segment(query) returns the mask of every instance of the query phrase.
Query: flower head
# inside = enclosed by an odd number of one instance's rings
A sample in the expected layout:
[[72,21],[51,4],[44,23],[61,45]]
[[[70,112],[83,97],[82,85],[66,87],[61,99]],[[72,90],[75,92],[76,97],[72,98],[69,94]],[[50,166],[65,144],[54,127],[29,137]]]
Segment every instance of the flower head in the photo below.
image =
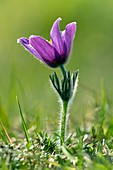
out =
[[54,68],[59,66],[65,63],[69,57],[71,50],[76,30],[76,24],[77,23],[73,22],[67,25],[64,31],[60,31],[59,27],[59,23],[61,19],[62,18],[58,18],[54,23],[51,29],[50,34],[51,41],[50,42],[39,36],[31,35],[29,38],[29,39],[23,37],[19,39],[18,38],[18,42],[26,48],[29,52],[35,56],[41,61],[49,66]]

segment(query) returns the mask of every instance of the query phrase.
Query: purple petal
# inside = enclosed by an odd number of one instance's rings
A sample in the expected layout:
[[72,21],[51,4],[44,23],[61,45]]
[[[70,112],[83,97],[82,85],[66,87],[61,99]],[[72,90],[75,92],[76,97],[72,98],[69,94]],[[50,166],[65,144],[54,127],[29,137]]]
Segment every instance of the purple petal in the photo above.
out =
[[65,42],[67,50],[67,54],[69,57],[69,55],[71,51],[72,46],[74,37],[75,36],[76,28],[76,24],[77,23],[73,22],[71,23],[66,26],[66,31],[65,29],[62,33],[62,38]]
[[62,39],[60,30],[59,29],[59,23],[61,19],[62,18],[58,18],[54,23],[52,27],[50,32],[50,36],[52,40],[52,44],[54,47],[58,52],[61,56],[65,53],[65,49],[64,44]]
[[43,59],[43,60],[47,60],[51,62],[55,59],[55,50],[53,46],[52,48],[52,45],[43,38],[39,36],[31,36],[29,40],[29,42],[41,56]]
[[29,44],[29,40],[28,39],[23,37],[23,38],[18,39],[17,42],[24,46],[30,53],[34,55],[39,59],[42,61],[43,61],[43,60],[39,53],[33,48],[31,44]]

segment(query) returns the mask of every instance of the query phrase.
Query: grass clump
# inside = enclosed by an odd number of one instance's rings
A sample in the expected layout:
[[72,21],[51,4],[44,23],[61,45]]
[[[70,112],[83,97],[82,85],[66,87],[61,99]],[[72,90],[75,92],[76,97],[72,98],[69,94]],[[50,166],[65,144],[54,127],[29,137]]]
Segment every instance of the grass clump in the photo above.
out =
[[[47,170],[51,169],[54,170],[108,170],[112,170],[113,168],[113,122],[112,109],[109,105],[105,95],[104,91],[102,91],[100,99],[96,100],[92,106],[92,110],[96,110],[90,123],[90,127],[86,128],[76,123],[75,124],[74,132],[70,134],[62,146],[58,145],[59,137],[56,133],[51,134],[48,132],[36,132],[35,130],[31,132],[28,131],[27,126],[26,126],[25,130],[23,125],[24,132],[26,137],[27,132],[27,138],[23,139],[19,139],[13,136],[9,136],[7,129],[6,129],[2,123],[2,126],[0,144],[0,169],[6,170],[10,170],[14,169],[15,170],[22,169]],[[24,115],[22,121],[25,122]],[[23,114],[22,109],[21,110],[21,114]]]

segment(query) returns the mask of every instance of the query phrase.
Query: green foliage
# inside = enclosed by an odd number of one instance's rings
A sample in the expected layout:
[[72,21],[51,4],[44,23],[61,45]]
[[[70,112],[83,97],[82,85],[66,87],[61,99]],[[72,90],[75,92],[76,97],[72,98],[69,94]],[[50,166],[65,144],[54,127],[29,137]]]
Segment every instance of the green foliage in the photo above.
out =
[[[70,98],[73,98],[74,94],[77,89],[76,90],[78,83],[78,78],[79,72],[77,69],[77,71],[71,74],[70,71],[65,71],[65,73],[63,73],[63,79],[62,77],[61,82],[59,79],[55,71],[52,75],[48,76],[50,77],[50,80],[55,90],[56,90],[60,97],[62,101],[67,102],[68,102],[72,99]],[[63,67],[62,65],[61,69]]]
[[50,134],[47,132],[40,132],[32,131],[29,135],[31,139],[31,144],[29,148],[28,145],[27,139],[22,139],[12,137],[12,144],[8,143],[4,140],[0,140],[0,169],[9,170],[13,169],[15,170],[20,169],[24,170],[25,169],[29,169],[50,170],[48,169],[57,170],[78,170],[76,169],[83,170],[81,169],[90,170],[113,170],[113,156],[112,133],[112,129],[111,129],[113,122],[112,110],[110,109],[109,104],[104,91],[101,92],[101,97],[98,101],[96,97],[96,100],[94,106],[97,111],[93,117],[95,118],[91,122],[89,129],[81,127],[77,122],[75,125],[75,129],[73,134],[70,134],[66,141],[65,145],[59,147],[58,142],[58,136],[55,134]]

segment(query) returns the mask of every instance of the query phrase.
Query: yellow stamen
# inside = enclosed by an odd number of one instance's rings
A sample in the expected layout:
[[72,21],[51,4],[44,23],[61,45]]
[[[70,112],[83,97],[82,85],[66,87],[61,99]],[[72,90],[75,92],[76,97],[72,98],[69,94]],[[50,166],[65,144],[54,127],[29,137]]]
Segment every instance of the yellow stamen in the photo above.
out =
[[48,41],[51,45],[52,44],[52,40],[51,39]]

